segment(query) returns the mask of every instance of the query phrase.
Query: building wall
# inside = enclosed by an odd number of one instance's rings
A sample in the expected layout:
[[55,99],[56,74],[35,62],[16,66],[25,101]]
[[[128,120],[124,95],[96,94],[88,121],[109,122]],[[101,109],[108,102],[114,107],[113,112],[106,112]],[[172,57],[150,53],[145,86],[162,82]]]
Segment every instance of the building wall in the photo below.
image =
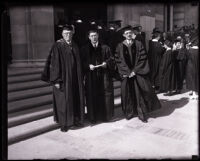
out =
[[155,17],[155,25],[161,29],[159,30],[163,30],[164,26],[163,21],[164,23],[164,4],[158,3],[126,3],[120,4],[109,4],[108,7],[108,11],[107,15],[108,17],[108,21],[111,20],[122,20],[122,27],[128,25],[140,24],[140,16],[146,16]]
[[177,25],[177,27],[181,27],[185,25],[188,26],[194,24],[196,28],[197,27],[199,22],[198,19],[199,21],[199,7],[197,2],[196,4],[198,5],[192,5],[192,3],[176,3],[178,4],[174,4],[174,25]]
[[51,6],[14,6],[16,7],[11,7],[9,10],[10,14],[11,34],[11,38],[13,63],[25,63],[44,62],[54,41],[54,24],[53,7]]

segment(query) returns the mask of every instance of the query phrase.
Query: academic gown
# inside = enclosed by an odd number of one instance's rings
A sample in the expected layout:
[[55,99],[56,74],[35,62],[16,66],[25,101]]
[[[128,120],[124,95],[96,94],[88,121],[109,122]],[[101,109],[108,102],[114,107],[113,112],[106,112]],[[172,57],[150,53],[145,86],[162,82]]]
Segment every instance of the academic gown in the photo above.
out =
[[[113,86],[112,73],[114,69],[115,64],[114,63],[114,58],[112,58],[110,48],[106,45],[101,44],[99,43],[97,48],[94,48],[91,43],[89,43],[83,47],[81,51],[81,55],[83,68],[84,71],[85,81],[86,103],[88,115],[89,120],[94,122],[99,121],[108,121],[113,117],[114,113],[114,95]],[[93,72],[89,68],[89,64],[96,65],[103,64],[101,63],[106,62],[107,65],[105,69],[101,67],[96,69],[95,68]]]
[[184,48],[182,48],[173,52],[176,52],[174,53],[176,58],[175,59],[175,68],[176,72],[175,72],[177,76],[177,89],[180,90],[183,88],[183,82],[185,78],[186,62],[186,49]]
[[175,58],[176,56],[174,52],[176,52],[177,51],[173,51],[170,49],[171,50],[166,50],[164,54],[163,55],[160,66],[160,90],[163,91],[168,91],[172,90],[171,91],[176,89],[177,85],[177,75],[175,65]]
[[194,49],[190,48],[187,52],[187,57],[186,74],[186,88],[190,90],[198,92],[199,90],[199,51],[198,49]]
[[[122,79],[121,86],[121,91],[122,109],[124,113],[126,118],[129,119],[137,115],[140,117],[142,117],[146,114],[150,112],[158,109],[162,107],[161,106],[160,102],[155,94],[148,76],[149,70],[149,66],[147,58],[147,55],[143,47],[142,43],[136,40],[133,40],[133,44],[129,47],[128,48],[126,44],[125,46],[125,41],[121,43],[119,43],[116,49],[116,52],[115,57],[118,68],[119,73]],[[131,78],[125,77],[130,75],[131,71],[134,71],[136,75],[135,76]]]
[[[82,73],[80,57],[78,48],[76,44],[72,41],[72,46],[68,45],[64,39],[59,39],[53,46],[47,59],[46,64],[44,70],[42,74],[42,80],[51,83],[53,86],[53,103],[54,121],[58,122],[62,126],[68,127],[72,126],[76,122],[83,123],[84,113],[84,91],[82,79]],[[58,82],[61,86],[59,90],[53,85]]]
[[151,40],[150,43],[148,56],[149,60],[150,70],[151,81],[153,85],[153,86],[158,87],[160,86],[160,80],[159,76],[160,64],[164,50],[160,42],[155,42]]

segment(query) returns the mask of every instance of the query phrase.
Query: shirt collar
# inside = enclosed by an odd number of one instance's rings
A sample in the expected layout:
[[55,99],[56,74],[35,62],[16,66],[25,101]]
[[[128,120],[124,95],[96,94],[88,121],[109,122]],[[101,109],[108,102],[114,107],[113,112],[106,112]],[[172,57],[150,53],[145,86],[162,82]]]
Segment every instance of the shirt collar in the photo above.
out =
[[153,42],[158,42],[158,40],[156,39],[152,39]]
[[92,46],[94,47],[98,47],[98,43],[99,44],[97,41],[94,45],[92,42]]

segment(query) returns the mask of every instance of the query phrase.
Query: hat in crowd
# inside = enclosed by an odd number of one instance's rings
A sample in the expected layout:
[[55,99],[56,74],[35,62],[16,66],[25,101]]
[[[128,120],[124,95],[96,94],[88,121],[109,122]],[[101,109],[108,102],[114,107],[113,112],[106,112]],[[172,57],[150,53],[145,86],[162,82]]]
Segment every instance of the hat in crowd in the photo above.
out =
[[120,30],[122,34],[126,33],[124,32],[129,30],[133,31],[133,27],[130,25],[128,25],[124,27]]
[[62,30],[67,30],[74,31],[74,26],[71,24],[65,24],[62,26]]
[[140,27],[142,26],[138,24],[134,24],[136,25],[133,25],[133,30],[139,31],[139,27]]
[[179,35],[178,35],[175,40],[175,41],[180,42],[182,39],[183,38]]
[[158,33],[162,33],[161,32],[158,27],[155,27],[152,32],[152,34]]
[[117,25],[121,26],[121,20],[114,20],[112,21],[108,21],[108,24],[113,25]]

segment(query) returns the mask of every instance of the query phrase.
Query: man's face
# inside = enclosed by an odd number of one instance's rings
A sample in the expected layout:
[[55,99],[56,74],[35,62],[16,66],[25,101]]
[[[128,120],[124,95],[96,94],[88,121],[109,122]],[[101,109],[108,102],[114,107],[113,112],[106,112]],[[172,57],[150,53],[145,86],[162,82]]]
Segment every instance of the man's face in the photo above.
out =
[[89,34],[89,38],[92,44],[94,44],[98,42],[98,37],[99,37],[98,33],[94,32],[92,32]]
[[62,33],[63,38],[67,41],[71,41],[72,40],[73,32],[74,31],[68,30],[63,30]]
[[140,26],[138,27],[140,32],[142,31],[142,27]]
[[132,30],[126,30],[123,35],[126,39],[127,40],[131,40],[133,38],[133,34]]

